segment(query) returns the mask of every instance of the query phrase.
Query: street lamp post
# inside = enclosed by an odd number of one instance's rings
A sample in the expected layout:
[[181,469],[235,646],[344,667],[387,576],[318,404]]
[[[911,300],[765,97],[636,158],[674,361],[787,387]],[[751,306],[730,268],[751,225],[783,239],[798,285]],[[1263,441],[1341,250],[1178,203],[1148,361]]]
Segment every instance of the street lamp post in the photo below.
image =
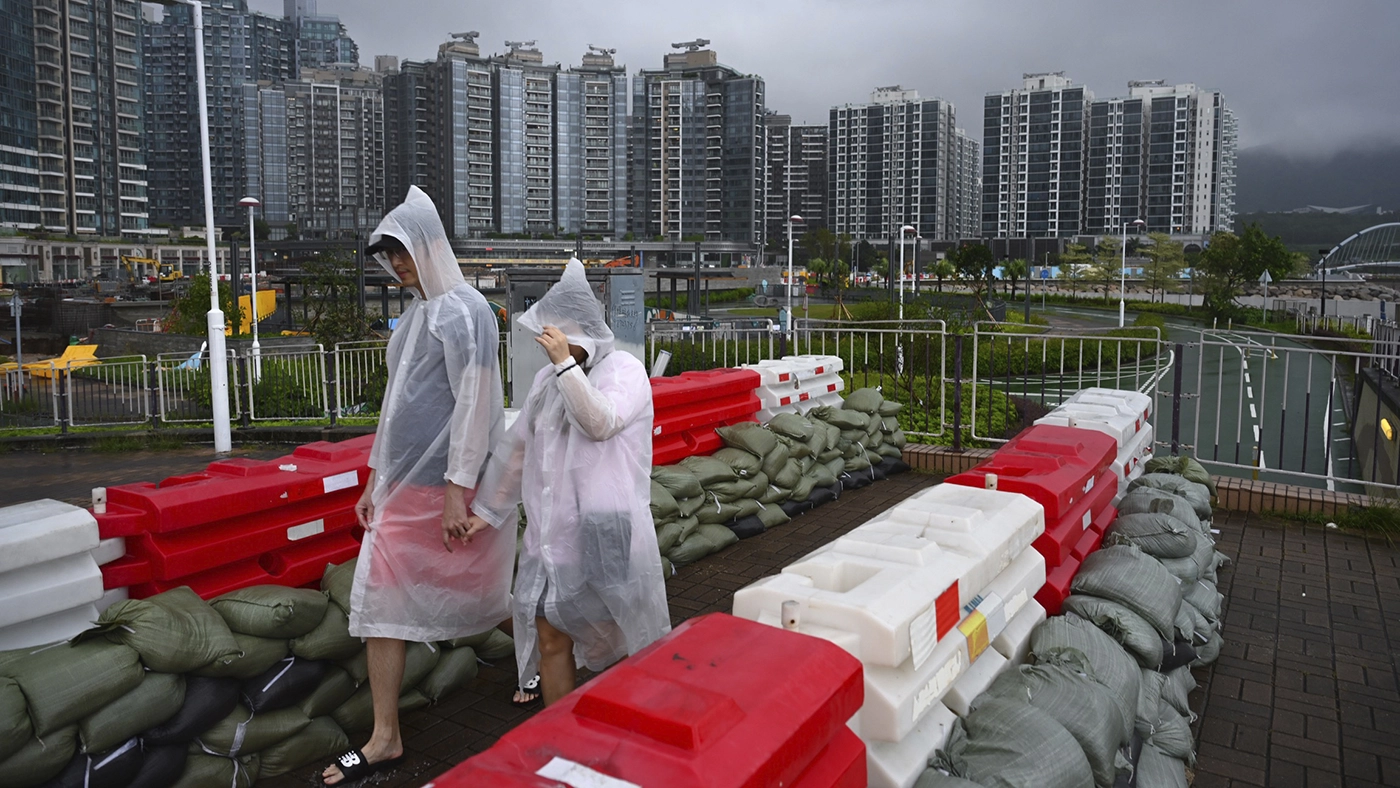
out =
[[260,346],[258,335],[258,322],[257,279],[255,241],[254,209],[260,206],[260,201],[253,197],[249,196],[240,200],[239,206],[248,208],[249,228],[250,275],[250,296],[251,306],[250,310],[253,339],[251,348],[253,357],[253,378],[255,382],[261,379]]
[[1125,327],[1125,304],[1126,282],[1126,235],[1128,226],[1142,226],[1146,223],[1140,219],[1136,219],[1131,222],[1128,222],[1123,225],[1122,237],[1122,255],[1120,269],[1120,295],[1119,328]]
[[899,302],[898,313],[899,320],[904,320],[904,289],[903,282],[905,270],[904,256],[905,244],[905,237],[907,233],[916,231],[914,227],[908,224],[901,226],[899,239],[900,259],[898,277]]
[[794,214],[790,216],[787,225],[788,245],[787,300],[785,333],[791,338],[793,327],[793,306],[792,291],[794,284],[794,245],[793,222],[804,222],[802,217]]
[[191,9],[196,60],[196,82],[198,99],[207,251],[209,263],[210,289],[210,309],[207,315],[208,347],[210,363],[210,379],[215,453],[228,453],[231,449],[231,428],[229,414],[227,360],[225,333],[225,319],[219,305],[217,260],[216,255],[206,76],[203,30],[202,4],[197,0],[152,0],[161,5],[187,5]]

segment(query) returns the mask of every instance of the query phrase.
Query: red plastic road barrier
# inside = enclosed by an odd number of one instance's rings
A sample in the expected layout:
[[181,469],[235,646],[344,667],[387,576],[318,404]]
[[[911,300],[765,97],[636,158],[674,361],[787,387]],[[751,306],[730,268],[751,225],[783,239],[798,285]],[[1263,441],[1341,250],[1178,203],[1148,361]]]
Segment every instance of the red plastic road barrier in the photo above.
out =
[[1046,558],[1047,571],[1065,562],[1084,533],[1092,529],[1104,512],[1112,509],[1112,500],[1117,490],[1117,480],[1111,468],[1098,476],[1091,488],[1059,521],[1047,527],[1046,531],[1033,542],[1033,547]]
[[301,587],[319,580],[323,576],[327,563],[339,564],[356,557],[360,550],[360,542],[355,533],[359,531],[357,526],[354,531],[344,530],[300,542],[271,552],[175,580],[155,580],[130,585],[129,595],[133,598],[145,598],[186,584],[202,598],[208,599],[250,586],[271,584],[292,587]]
[[690,456],[709,455],[724,445],[714,430],[719,427],[754,420],[762,406],[755,392],[761,378],[757,372],[740,369],[683,372],[680,376],[651,379],[653,395],[653,465],[670,465]]
[[[687,621],[663,639],[611,669],[506,734],[492,748],[433,780],[435,788],[477,788],[482,785],[538,785],[528,779],[554,761],[556,768],[567,763],[643,786],[734,788],[778,786],[860,786],[865,784],[864,744],[850,738],[846,723],[864,701],[861,664],[841,648],[819,639],[717,613]],[[507,782],[488,779],[495,774],[520,776]]]
[[751,392],[760,385],[761,379],[757,372],[744,369],[719,369],[706,371],[689,371],[676,376],[651,379],[653,408],[658,411],[669,408],[689,406],[701,401],[716,399],[728,395]]
[[1071,557],[1068,561],[1049,571],[1045,585],[1033,596],[1046,610],[1048,615],[1058,615],[1061,611],[1062,603],[1070,594],[1070,585],[1080,566],[1081,562]]
[[1091,528],[1084,532],[1082,537],[1072,550],[1071,554],[1075,560],[1082,562],[1090,554],[1098,549],[1102,543],[1104,536],[1103,532]]
[[999,490],[1025,494],[1044,506],[1046,523],[1057,523],[1080,501],[1093,490],[1099,476],[1116,459],[1117,443],[1112,437],[1096,431],[1048,425],[1036,425],[1025,430],[977,467],[948,478],[946,482],[980,488],[985,486],[984,477],[989,473],[997,475]]

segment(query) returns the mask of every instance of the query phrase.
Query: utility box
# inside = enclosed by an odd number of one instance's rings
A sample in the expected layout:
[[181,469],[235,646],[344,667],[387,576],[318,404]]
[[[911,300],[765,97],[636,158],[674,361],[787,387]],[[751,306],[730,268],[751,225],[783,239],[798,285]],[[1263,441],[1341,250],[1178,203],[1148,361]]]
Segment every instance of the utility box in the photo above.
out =
[[[520,268],[506,272],[510,402],[517,407],[522,405],[537,372],[549,363],[544,351],[535,341],[535,335],[519,326],[516,319],[545,294],[562,276],[562,268]],[[615,336],[617,350],[630,353],[646,365],[645,338],[644,273],[638,269],[599,269],[587,270],[587,277],[602,307],[605,319]]]

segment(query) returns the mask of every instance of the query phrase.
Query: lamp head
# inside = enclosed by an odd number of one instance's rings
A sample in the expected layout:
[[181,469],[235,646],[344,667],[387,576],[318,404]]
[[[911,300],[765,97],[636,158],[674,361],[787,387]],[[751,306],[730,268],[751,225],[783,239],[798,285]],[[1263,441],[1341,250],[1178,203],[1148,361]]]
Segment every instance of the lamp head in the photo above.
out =
[[802,216],[793,214],[795,215],[790,216],[790,221],[792,222],[801,223],[805,221]]
[[261,203],[256,197],[248,196],[241,199],[238,203],[239,207],[252,208],[260,207]]

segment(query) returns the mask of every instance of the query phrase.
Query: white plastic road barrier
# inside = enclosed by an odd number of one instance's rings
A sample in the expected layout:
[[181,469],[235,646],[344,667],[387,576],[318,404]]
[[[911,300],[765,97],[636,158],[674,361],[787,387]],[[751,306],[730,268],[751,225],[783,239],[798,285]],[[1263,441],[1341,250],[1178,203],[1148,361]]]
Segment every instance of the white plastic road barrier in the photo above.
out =
[[1146,421],[1151,419],[1154,405],[1152,397],[1140,392],[1098,387],[1090,387],[1077,392],[1067,399],[1065,403],[1093,403],[1110,404],[1120,407],[1126,407],[1129,411],[1141,415]]
[[1066,402],[1033,423],[1037,425],[1049,425],[1087,429],[1104,433],[1114,438],[1120,451],[1127,445],[1146,423],[1140,411],[1130,410],[1128,406],[1119,407],[1108,403],[1086,402]]
[[943,698],[943,703],[959,717],[966,717],[970,710],[970,704],[978,696],[988,689],[997,676],[1011,664],[1005,657],[995,650],[989,648],[954,682]]
[[897,743],[878,741],[866,741],[867,750],[868,784],[871,788],[911,788],[926,768],[928,760],[936,750],[944,746],[957,718],[955,714],[941,703],[935,702],[926,715],[903,740]]
[[520,414],[520,409],[516,408],[509,408],[504,411],[504,430],[509,430],[510,428],[518,418]]
[[98,620],[99,612],[96,606],[91,603],[41,616],[0,628],[0,651],[17,649],[50,644],[69,639],[92,626]]
[[1002,632],[991,641],[991,646],[1011,663],[1017,665],[1024,663],[1029,653],[1031,631],[1047,619],[1047,612],[1039,603],[1031,598],[1020,611],[1010,618]]
[[107,539],[103,539],[91,552],[93,559],[99,567],[123,557],[126,553],[126,541],[124,537],[115,537]]
[[759,373],[761,386],[791,385],[796,381],[834,374],[839,374],[844,368],[844,364],[840,356],[818,355],[791,355],[776,359],[770,359],[742,366]]
[[27,566],[0,574],[0,627],[5,627],[98,601],[104,592],[101,572],[89,552],[83,552]]
[[1143,474],[1146,462],[1153,458],[1153,441],[1155,434],[1154,426],[1148,423],[1128,444],[1121,449],[1112,466],[1119,483],[1118,493],[1112,502],[1115,507],[1127,491],[1128,484]]
[[106,590],[95,604],[96,609],[99,614],[105,611],[110,606],[119,602],[129,599],[128,587],[120,587]]
[[762,424],[781,413],[803,413],[814,407],[825,405],[840,407],[843,401],[840,395],[845,383],[839,376],[844,364],[839,356],[801,355],[766,360],[743,366],[760,374],[760,384],[755,391],[762,406],[756,417]]
[[[91,513],[85,509],[50,499],[43,499],[0,508],[0,576],[8,572],[62,557],[87,552],[99,546],[98,525]],[[0,605],[7,604],[7,600],[0,595]]]

